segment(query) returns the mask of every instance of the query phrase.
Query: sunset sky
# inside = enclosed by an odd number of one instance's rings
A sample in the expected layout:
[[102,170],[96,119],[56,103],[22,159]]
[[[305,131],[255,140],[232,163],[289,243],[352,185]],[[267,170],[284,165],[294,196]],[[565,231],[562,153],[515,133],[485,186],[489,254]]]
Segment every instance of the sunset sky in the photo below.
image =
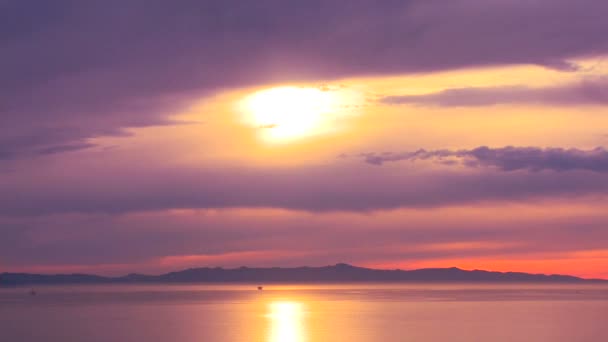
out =
[[567,274],[608,278],[608,149],[608,1],[598,0],[494,0],[308,1],[260,0],[252,1],[138,0],[76,1],[0,0],[0,270],[43,273],[76,272],[117,275],[135,272],[156,274],[190,267],[287,266],[318,266],[343,262],[366,267],[410,269],[436,267]]

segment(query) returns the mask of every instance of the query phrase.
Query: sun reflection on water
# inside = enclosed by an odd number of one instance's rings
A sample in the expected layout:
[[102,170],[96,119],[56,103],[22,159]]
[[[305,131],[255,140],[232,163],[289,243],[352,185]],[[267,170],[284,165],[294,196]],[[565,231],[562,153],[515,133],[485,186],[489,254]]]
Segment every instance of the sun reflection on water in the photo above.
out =
[[305,332],[303,324],[303,318],[304,312],[302,303],[282,301],[279,302],[273,302],[269,304],[269,312],[267,316],[269,319],[270,325],[268,342],[305,342]]

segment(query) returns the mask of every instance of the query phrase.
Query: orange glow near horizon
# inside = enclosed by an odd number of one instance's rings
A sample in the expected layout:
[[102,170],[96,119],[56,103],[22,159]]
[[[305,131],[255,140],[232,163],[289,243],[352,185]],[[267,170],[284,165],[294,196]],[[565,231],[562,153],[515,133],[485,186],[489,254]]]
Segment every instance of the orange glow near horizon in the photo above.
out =
[[[455,267],[493,271],[516,271],[532,273],[555,273],[591,278],[608,278],[608,251],[597,246],[587,246],[588,241],[570,241],[571,235],[561,226],[550,225],[546,222],[578,222],[589,217],[601,221],[607,217],[604,202],[589,198],[578,201],[535,201],[530,203],[506,204],[487,203],[470,206],[389,210],[373,212],[337,212],[315,213],[282,209],[262,208],[212,209],[206,210],[180,209],[130,213],[113,218],[112,222],[134,233],[154,234],[172,232],[189,235],[203,227],[222,227],[222,234],[237,234],[243,227],[256,232],[252,237],[232,242],[225,250],[214,253],[194,252],[153,257],[134,263],[27,265],[4,265],[4,271],[39,273],[88,273],[119,276],[133,272],[155,274],[195,267],[226,267],[321,266],[345,262],[364,267],[391,269],[411,269],[431,267]],[[441,234],[447,231],[443,228],[453,222],[467,223],[467,228],[475,231],[489,227],[499,234],[513,234],[509,239],[470,239],[456,236],[445,239],[418,241],[400,241],[382,237],[382,235],[395,236],[423,229],[430,234]],[[42,230],[30,240],[40,245],[57,241],[57,231]],[[56,218],[64,223],[77,224],[87,220],[87,216],[70,214]],[[315,227],[326,227],[313,234],[301,234],[301,221]],[[544,247],[540,244],[546,235],[551,237],[553,246]],[[355,235],[366,236],[367,243],[363,244],[356,240]],[[320,243],[318,236],[327,241],[334,241],[332,245]],[[77,237],[85,238],[89,232],[83,229]],[[374,226],[374,235],[366,233],[369,226]],[[404,260],[403,254],[411,253],[413,257]],[[187,227],[182,231],[174,227]],[[511,215],[517,211],[517,218]]]
[[521,272],[535,274],[555,274],[568,275],[592,279],[608,279],[608,251],[588,251],[590,252],[570,253],[566,253],[560,256],[543,258],[542,256],[530,257],[522,257],[510,259],[506,258],[491,258],[485,257],[465,259],[440,259],[398,262],[371,262],[366,264],[367,267],[386,269],[405,269],[436,268],[457,267],[466,270],[478,270],[502,272]]
[[[551,255],[524,255],[513,258],[499,257],[446,258],[419,260],[354,262],[354,266],[379,269],[394,269],[411,270],[425,268],[443,268],[456,267],[466,270],[479,270],[503,272],[520,272],[536,274],[557,274],[588,278],[608,279],[608,250],[587,250]],[[134,272],[152,274],[160,274],[166,272],[181,270],[185,268],[208,267],[221,267],[230,268],[242,266],[257,267],[271,267],[276,266],[276,260],[295,257],[304,259],[314,254],[308,255],[302,252],[282,251],[260,251],[256,252],[226,253],[214,256],[204,255],[195,255],[173,256],[138,264],[60,265],[16,267],[5,268],[4,272],[17,272],[50,274],[67,273],[84,273],[116,276],[120,276]],[[339,261],[310,265],[303,262],[298,265],[319,266],[333,265]],[[460,250],[464,245],[455,244],[456,250]],[[448,245],[440,247],[442,251]],[[353,253],[362,252],[353,250]]]

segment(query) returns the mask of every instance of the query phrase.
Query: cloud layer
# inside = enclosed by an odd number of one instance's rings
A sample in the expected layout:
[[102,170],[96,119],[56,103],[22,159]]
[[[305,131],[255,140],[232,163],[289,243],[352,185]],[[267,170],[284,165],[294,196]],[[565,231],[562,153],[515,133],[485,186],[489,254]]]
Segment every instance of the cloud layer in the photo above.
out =
[[[118,215],[55,215],[45,218],[0,218],[0,228],[3,238],[0,242],[0,258],[5,269],[18,270],[38,265],[44,273],[56,270],[109,272],[115,274],[124,274],[135,271],[156,273],[197,266],[279,266],[323,265],[342,261],[358,264],[380,264],[389,260],[405,269],[420,262],[463,257],[471,261],[484,257],[514,260],[525,258],[557,258],[572,251],[604,249],[608,233],[604,228],[608,218],[600,206],[583,202],[574,204],[569,200],[568,205],[556,203],[554,207],[539,208],[535,205],[462,207],[425,210],[407,210],[368,214],[352,213],[308,213],[277,210],[202,210],[164,211]],[[581,268],[567,270],[581,275]],[[560,269],[543,269],[543,273]],[[71,265],[81,268],[72,270]]]
[[[5,174],[0,180],[0,186],[5,190],[0,195],[0,215],[41,215],[61,213],[118,213],[185,208],[281,208],[316,212],[339,211],[368,211],[406,207],[438,207],[468,203],[556,198],[606,194],[608,190],[608,174],[606,170],[606,152],[602,150],[589,151],[506,148],[502,149],[479,148],[471,151],[432,151],[403,155],[363,156],[375,164],[391,161],[427,158],[442,162],[448,157],[460,159],[469,168],[418,168],[405,164],[377,167],[343,159],[336,160],[333,164],[282,169],[268,168],[232,168],[212,167],[180,168],[156,166],[152,168],[136,161],[112,164],[103,159],[96,161],[79,160],[77,168],[72,169],[65,162],[39,169],[25,170]],[[529,170],[560,170],[569,172],[529,172]]]
[[456,88],[444,90],[436,93],[417,95],[401,95],[384,97],[379,101],[389,104],[408,104],[449,107],[484,106],[507,104],[532,104],[556,106],[573,106],[590,105],[603,106],[608,105],[608,77],[600,77],[575,83],[543,88],[531,88],[524,86],[508,86],[477,88]]
[[522,147],[515,147],[491,148],[484,146],[469,150],[419,150],[414,152],[396,153],[366,153],[361,155],[368,164],[381,165],[387,162],[424,160],[432,160],[442,164],[459,164],[468,167],[494,167],[503,171],[527,170],[536,172],[545,170],[560,171],[582,170],[603,173],[608,172],[608,151],[601,147],[589,150],[554,148]]
[[62,146],[85,146],[87,138],[103,135],[121,134],[124,128],[170,123],[170,116],[193,101],[221,89],[271,83],[330,79],[351,76],[427,72],[467,67],[508,64],[535,64],[567,71],[575,68],[567,59],[608,53],[607,29],[608,4],[597,0],[481,1],[477,0],[437,1],[416,0],[402,1],[353,1],[346,4],[329,1],[296,1],[274,0],[248,1],[237,4],[213,1],[113,0],[94,3],[69,0],[56,0],[52,5],[31,0],[5,0],[0,2],[0,76],[0,136],[0,152],[5,159],[34,154],[37,149],[60,151]]

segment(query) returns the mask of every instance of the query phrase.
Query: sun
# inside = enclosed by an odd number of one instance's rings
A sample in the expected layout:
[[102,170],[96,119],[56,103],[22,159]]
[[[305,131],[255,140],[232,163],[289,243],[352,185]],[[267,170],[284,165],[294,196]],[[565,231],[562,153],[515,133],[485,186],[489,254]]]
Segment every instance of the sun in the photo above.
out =
[[271,142],[287,142],[303,138],[327,133],[336,129],[335,119],[344,114],[344,106],[345,98],[339,91],[323,88],[287,86],[259,90],[248,96],[242,101],[240,106],[244,121],[249,125],[259,130],[260,136],[265,140]]

